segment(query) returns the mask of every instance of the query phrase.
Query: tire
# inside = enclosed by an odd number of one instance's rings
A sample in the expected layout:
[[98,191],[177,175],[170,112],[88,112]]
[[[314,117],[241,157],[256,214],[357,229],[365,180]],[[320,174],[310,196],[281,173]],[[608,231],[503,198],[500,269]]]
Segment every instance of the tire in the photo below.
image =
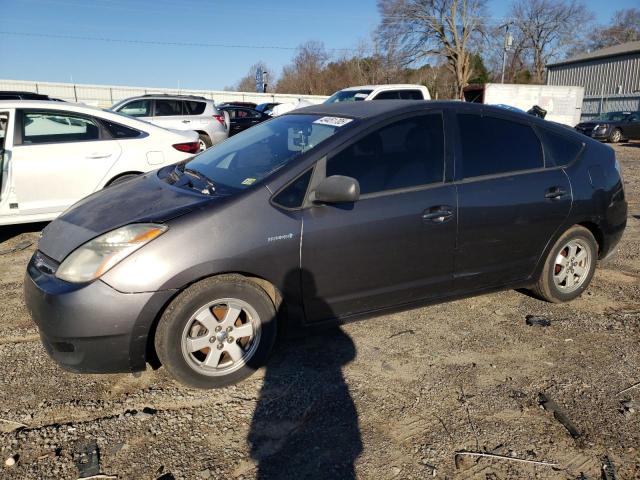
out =
[[248,377],[266,362],[276,337],[276,312],[273,302],[263,289],[239,276],[227,275],[206,279],[191,286],[176,297],[167,308],[159,321],[154,340],[156,352],[161,363],[177,381],[189,387],[205,389],[217,388],[236,383]]
[[[597,263],[598,245],[592,233],[586,228],[579,226],[573,226],[560,237],[548,254],[541,274],[533,290],[541,298],[553,303],[561,303],[570,301],[580,296],[590,283],[593,277]],[[561,259],[561,257],[567,258],[567,260]]]
[[117,177],[110,181],[107,185],[107,187],[120,184],[133,179],[139,176],[141,174],[126,174],[119,177]]
[[212,146],[212,142],[208,135],[204,133],[199,133],[200,152],[204,151]]
[[620,129],[616,128],[612,132],[609,137],[609,142],[612,143],[618,143],[622,138],[622,133]]

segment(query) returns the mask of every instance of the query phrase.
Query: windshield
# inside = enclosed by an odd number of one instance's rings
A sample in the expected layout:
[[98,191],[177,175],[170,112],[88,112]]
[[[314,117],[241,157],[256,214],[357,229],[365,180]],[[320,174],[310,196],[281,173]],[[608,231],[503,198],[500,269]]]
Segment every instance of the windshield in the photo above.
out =
[[329,104],[341,102],[346,102],[361,101],[365,99],[368,95],[372,93],[372,90],[368,89],[363,89],[359,90],[342,90],[335,93],[324,102],[325,104]]
[[333,135],[340,129],[351,123],[352,119],[327,116],[293,114],[282,116],[255,126],[194,157],[184,165],[186,169],[200,173],[212,183],[216,191],[235,189],[246,189],[288,163],[304,152],[308,152]]
[[592,121],[605,121],[616,122],[624,120],[626,117],[630,115],[630,112],[610,112],[597,117]]

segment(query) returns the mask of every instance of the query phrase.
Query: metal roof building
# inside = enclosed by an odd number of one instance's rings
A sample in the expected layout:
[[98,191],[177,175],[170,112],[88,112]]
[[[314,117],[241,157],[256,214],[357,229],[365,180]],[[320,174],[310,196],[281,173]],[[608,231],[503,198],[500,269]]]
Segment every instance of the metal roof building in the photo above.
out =
[[547,65],[547,85],[560,85],[581,86],[585,87],[585,95],[582,112],[583,117],[592,117],[602,112],[620,110],[640,110],[640,41],[635,41],[605,48],[584,54],[559,62]]

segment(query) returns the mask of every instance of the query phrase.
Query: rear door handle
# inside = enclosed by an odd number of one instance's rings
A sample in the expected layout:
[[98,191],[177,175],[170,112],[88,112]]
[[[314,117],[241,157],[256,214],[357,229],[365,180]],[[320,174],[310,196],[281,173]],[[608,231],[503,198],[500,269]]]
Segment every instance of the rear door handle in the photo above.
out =
[[443,223],[449,220],[453,217],[453,207],[446,205],[436,206],[426,209],[422,214],[422,219],[429,222],[436,223]]
[[111,153],[107,154],[103,154],[95,153],[86,156],[87,159],[98,159],[107,158],[111,156],[112,155]]
[[563,197],[568,192],[562,188],[558,186],[554,186],[547,189],[544,196],[547,199],[557,199]]
[[190,120],[182,120],[182,123],[190,123]]

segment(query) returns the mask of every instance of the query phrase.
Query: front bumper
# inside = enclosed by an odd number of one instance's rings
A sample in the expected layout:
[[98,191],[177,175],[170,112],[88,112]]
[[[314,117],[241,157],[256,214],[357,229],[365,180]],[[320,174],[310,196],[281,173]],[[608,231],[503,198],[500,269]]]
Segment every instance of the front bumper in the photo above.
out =
[[155,320],[166,303],[175,292],[167,291],[129,294],[118,292],[100,280],[83,285],[71,284],[58,279],[53,274],[40,270],[32,258],[28,266],[24,283],[24,293],[26,305],[39,330],[43,345],[52,359],[65,369],[75,372],[92,373],[109,373],[145,370],[148,334]]
[[609,133],[608,129],[603,130],[599,129],[598,130],[590,129],[576,128],[577,131],[585,135],[597,140],[607,140],[609,137]]

